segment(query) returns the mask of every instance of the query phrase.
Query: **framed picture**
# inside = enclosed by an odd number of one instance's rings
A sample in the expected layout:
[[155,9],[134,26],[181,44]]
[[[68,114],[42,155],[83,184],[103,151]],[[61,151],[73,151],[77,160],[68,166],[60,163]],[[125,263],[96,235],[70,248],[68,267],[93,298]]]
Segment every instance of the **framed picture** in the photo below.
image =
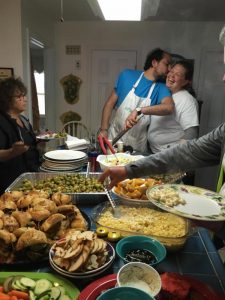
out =
[[14,74],[14,69],[12,68],[8,68],[0,67],[0,80],[8,78],[13,76]]

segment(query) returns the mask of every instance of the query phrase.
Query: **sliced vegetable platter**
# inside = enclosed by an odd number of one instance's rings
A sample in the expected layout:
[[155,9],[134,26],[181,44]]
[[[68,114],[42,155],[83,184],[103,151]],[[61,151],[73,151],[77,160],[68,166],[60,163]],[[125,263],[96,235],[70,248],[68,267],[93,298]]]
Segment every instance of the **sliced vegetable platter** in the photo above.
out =
[[78,288],[69,281],[57,275],[57,276],[49,273],[19,272],[0,272],[0,281],[1,289],[0,296],[2,292],[10,297],[8,299],[4,298],[6,300],[15,300],[19,299],[24,300],[76,300],[80,292],[79,292]]

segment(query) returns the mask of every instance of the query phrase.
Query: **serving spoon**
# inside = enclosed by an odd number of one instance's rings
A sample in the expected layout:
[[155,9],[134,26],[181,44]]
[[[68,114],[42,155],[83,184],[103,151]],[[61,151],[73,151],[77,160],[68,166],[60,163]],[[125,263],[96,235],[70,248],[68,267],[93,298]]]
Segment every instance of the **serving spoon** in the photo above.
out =
[[113,215],[115,218],[119,218],[121,217],[121,213],[119,208],[116,204],[113,198],[112,198],[110,190],[108,189],[109,179],[108,177],[105,181],[104,186],[104,190],[107,196],[111,206],[113,210]]

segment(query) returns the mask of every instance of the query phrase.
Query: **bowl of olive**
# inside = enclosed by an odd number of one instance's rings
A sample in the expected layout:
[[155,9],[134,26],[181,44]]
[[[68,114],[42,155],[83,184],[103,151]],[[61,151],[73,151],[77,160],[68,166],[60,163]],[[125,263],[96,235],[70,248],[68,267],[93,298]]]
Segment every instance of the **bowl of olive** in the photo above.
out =
[[146,236],[137,235],[139,236],[129,236],[122,239],[117,243],[116,248],[116,252],[119,257],[126,263],[131,262],[141,262],[153,266],[163,261],[166,256],[166,247],[157,240]]

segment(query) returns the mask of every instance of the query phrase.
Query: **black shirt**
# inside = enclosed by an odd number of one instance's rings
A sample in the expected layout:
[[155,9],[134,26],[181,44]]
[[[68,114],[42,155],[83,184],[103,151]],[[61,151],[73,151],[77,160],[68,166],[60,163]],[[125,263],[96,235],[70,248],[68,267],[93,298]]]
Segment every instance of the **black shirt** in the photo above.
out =
[[39,153],[36,147],[37,144],[35,135],[33,131],[32,127],[27,118],[21,115],[21,120],[25,126],[23,128],[17,124],[15,119],[11,118],[8,114],[0,113],[0,149],[10,149],[15,142],[20,141],[24,141],[25,144],[29,146],[28,151],[12,159],[5,161],[0,161],[0,194],[2,194],[9,185],[20,175],[25,172],[37,172],[39,165]]

